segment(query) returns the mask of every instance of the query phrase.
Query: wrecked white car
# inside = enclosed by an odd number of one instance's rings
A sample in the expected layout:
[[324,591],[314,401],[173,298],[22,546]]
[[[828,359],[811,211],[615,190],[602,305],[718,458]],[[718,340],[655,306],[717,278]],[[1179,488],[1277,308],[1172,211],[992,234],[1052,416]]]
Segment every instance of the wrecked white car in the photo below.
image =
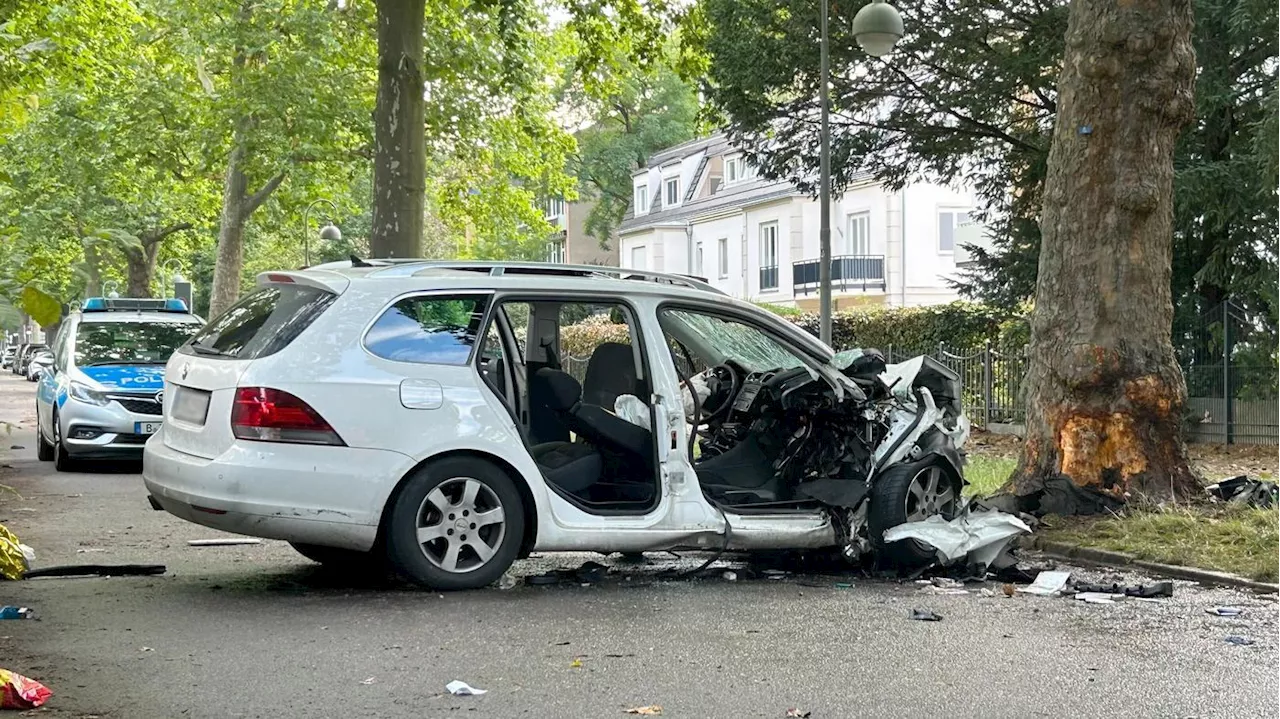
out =
[[366,566],[383,558],[414,582],[443,589],[484,586],[530,551],[772,550],[820,549],[909,563],[930,562],[936,549],[914,538],[885,543],[885,529],[937,516],[949,520],[958,511],[968,425],[960,409],[958,376],[927,357],[888,367],[875,351],[835,354],[816,339],[778,317],[687,277],[604,267],[482,262],[356,261],[261,275],[259,289],[211,323],[173,356],[166,373],[163,425],[147,444],[143,476],[154,506],[199,524],[243,534],[288,540],[305,556],[324,563]]

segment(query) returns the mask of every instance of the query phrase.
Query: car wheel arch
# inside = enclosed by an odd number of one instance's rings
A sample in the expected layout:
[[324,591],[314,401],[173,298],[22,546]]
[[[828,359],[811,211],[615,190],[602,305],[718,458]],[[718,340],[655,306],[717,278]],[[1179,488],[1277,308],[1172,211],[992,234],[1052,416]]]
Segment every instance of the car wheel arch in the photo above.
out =
[[475,459],[490,462],[509,476],[520,495],[525,521],[524,530],[518,558],[526,558],[536,543],[538,528],[538,512],[534,496],[527,480],[521,472],[507,460],[495,454],[476,450],[464,449],[457,449],[442,452],[423,459],[408,470],[398,481],[382,507],[375,547],[380,547],[384,545],[388,525],[396,499],[407,482],[420,470],[428,465],[450,458]]

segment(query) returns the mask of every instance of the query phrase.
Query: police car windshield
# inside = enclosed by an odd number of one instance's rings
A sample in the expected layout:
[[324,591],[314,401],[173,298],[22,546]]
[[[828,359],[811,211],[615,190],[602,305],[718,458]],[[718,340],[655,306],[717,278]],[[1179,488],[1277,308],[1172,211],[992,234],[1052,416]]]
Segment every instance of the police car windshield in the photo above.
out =
[[140,322],[83,322],[77,327],[75,343],[75,364],[81,367],[114,364],[165,364],[176,348],[185,342],[199,327],[198,323],[155,321]]

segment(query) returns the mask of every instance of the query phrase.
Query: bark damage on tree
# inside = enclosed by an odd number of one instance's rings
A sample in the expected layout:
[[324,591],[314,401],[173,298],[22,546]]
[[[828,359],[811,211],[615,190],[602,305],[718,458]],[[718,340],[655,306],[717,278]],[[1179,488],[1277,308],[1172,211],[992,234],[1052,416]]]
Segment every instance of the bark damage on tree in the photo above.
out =
[[1027,442],[1009,487],[1022,509],[1036,513],[1078,514],[1100,511],[1139,496],[1154,499],[1188,496],[1199,489],[1180,432],[1187,390],[1170,341],[1173,310],[1171,292],[1173,150],[1178,133],[1193,115],[1194,52],[1191,42],[1191,0],[1074,0],[1071,6],[1063,68],[1059,80],[1059,111],[1051,147],[1041,223],[1043,237],[1026,382]]

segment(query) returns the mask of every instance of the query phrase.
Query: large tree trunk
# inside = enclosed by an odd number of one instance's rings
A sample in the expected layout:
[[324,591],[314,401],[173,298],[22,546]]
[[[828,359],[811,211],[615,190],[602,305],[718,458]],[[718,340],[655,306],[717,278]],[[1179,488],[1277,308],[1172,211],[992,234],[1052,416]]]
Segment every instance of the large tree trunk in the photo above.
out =
[[239,294],[243,264],[243,236],[247,187],[247,179],[243,171],[243,163],[246,150],[241,132],[238,127],[235,136],[235,145],[228,159],[225,179],[214,275],[210,299],[210,317],[217,317],[234,304]]
[[126,250],[127,277],[128,297],[152,297],[152,283],[155,275],[160,248],[164,240],[174,233],[192,228],[192,224],[184,222],[144,232],[139,235],[141,247]]
[[95,246],[89,245],[84,248],[85,264],[87,278],[85,284],[84,297],[94,297],[102,295],[101,258]]
[[374,199],[370,246],[373,257],[418,257],[421,251],[425,194],[424,87],[422,71],[425,0],[377,0],[378,41],[378,86],[375,111]]
[[1027,441],[1011,486],[1024,509],[1039,513],[1085,513],[1138,496],[1157,499],[1188,496],[1198,489],[1180,432],[1187,390],[1170,341],[1172,317],[1171,279],[1173,151],[1178,132],[1193,114],[1194,57],[1191,0],[1073,0],[1059,85],[1058,114],[1050,153],[1041,224],[1042,238],[1026,387]]

